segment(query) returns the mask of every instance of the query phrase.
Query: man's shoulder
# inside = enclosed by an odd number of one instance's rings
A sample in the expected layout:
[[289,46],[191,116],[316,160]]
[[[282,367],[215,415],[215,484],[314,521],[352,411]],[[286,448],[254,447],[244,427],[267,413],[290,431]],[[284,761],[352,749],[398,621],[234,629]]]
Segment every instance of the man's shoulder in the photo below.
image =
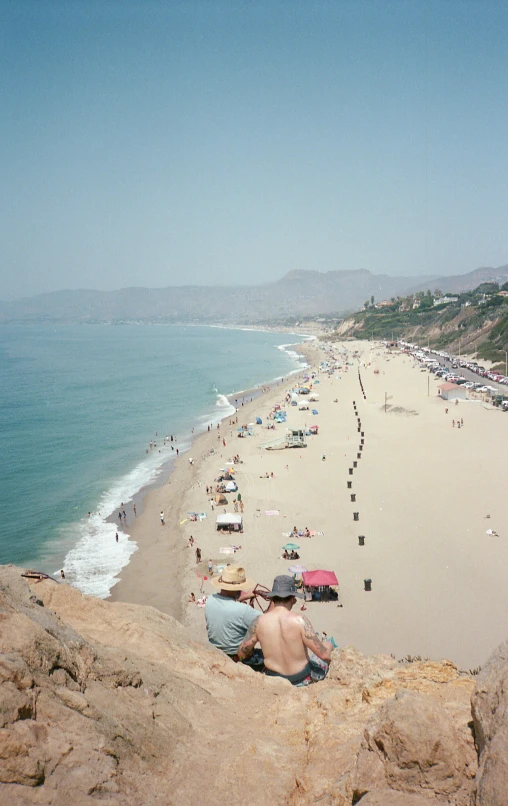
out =
[[220,594],[213,594],[208,596],[206,601],[205,608],[209,609],[215,606],[217,606],[222,599],[223,598],[218,595]]
[[289,612],[287,618],[287,623],[293,625],[304,627],[305,625],[305,621],[304,616],[298,613]]

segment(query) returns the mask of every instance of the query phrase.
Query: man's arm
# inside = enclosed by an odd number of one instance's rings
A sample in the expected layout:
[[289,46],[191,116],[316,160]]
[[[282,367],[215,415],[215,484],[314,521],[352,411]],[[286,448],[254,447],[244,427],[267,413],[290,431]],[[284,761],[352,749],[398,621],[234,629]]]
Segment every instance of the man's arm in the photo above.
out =
[[237,654],[239,659],[243,660],[251,656],[254,650],[255,645],[258,640],[256,630],[259,619],[259,617],[252,621],[244,638],[238,649]]
[[300,617],[303,633],[303,641],[306,647],[312,651],[318,657],[323,661],[330,662],[333,645],[328,641],[322,641],[315,631],[310,621],[306,616]]

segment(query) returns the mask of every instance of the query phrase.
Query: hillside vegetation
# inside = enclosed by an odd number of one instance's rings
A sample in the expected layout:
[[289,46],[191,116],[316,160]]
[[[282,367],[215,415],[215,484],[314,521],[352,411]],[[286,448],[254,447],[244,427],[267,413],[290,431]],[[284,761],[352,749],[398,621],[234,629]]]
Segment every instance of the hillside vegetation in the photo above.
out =
[[455,354],[475,354],[480,358],[499,363],[499,368],[504,368],[508,343],[508,282],[500,287],[496,282],[483,283],[473,290],[461,293],[454,297],[442,294],[439,290],[396,298],[380,303],[366,301],[363,309],[344,320],[334,334],[335,338],[353,337],[359,339],[395,339],[400,338],[428,345],[435,349],[446,349]]

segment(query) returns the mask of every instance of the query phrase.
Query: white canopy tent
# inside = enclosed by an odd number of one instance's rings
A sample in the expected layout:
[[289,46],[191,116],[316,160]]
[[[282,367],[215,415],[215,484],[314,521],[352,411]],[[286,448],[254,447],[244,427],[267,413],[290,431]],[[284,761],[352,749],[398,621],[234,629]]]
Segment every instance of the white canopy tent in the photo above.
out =
[[243,522],[242,515],[237,513],[222,513],[217,516],[216,521],[216,526],[217,530],[234,531],[243,531]]

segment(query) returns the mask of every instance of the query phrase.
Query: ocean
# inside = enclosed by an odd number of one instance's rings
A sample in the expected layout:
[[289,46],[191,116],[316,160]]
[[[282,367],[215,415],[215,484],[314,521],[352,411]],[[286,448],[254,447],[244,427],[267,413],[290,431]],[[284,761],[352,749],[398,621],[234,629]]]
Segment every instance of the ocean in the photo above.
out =
[[[132,512],[128,504],[142,488],[155,484],[170,472],[177,445],[181,453],[190,447],[192,437],[234,411],[227,397],[300,370],[306,364],[293,347],[304,340],[302,336],[256,330],[215,327],[148,325],[60,325],[0,326],[0,476],[2,483],[0,502],[0,564],[10,563],[56,575],[64,567],[66,578],[86,593],[105,598],[137,546],[118,525],[117,513],[122,504]],[[164,444],[164,437],[172,435],[178,440]]]

